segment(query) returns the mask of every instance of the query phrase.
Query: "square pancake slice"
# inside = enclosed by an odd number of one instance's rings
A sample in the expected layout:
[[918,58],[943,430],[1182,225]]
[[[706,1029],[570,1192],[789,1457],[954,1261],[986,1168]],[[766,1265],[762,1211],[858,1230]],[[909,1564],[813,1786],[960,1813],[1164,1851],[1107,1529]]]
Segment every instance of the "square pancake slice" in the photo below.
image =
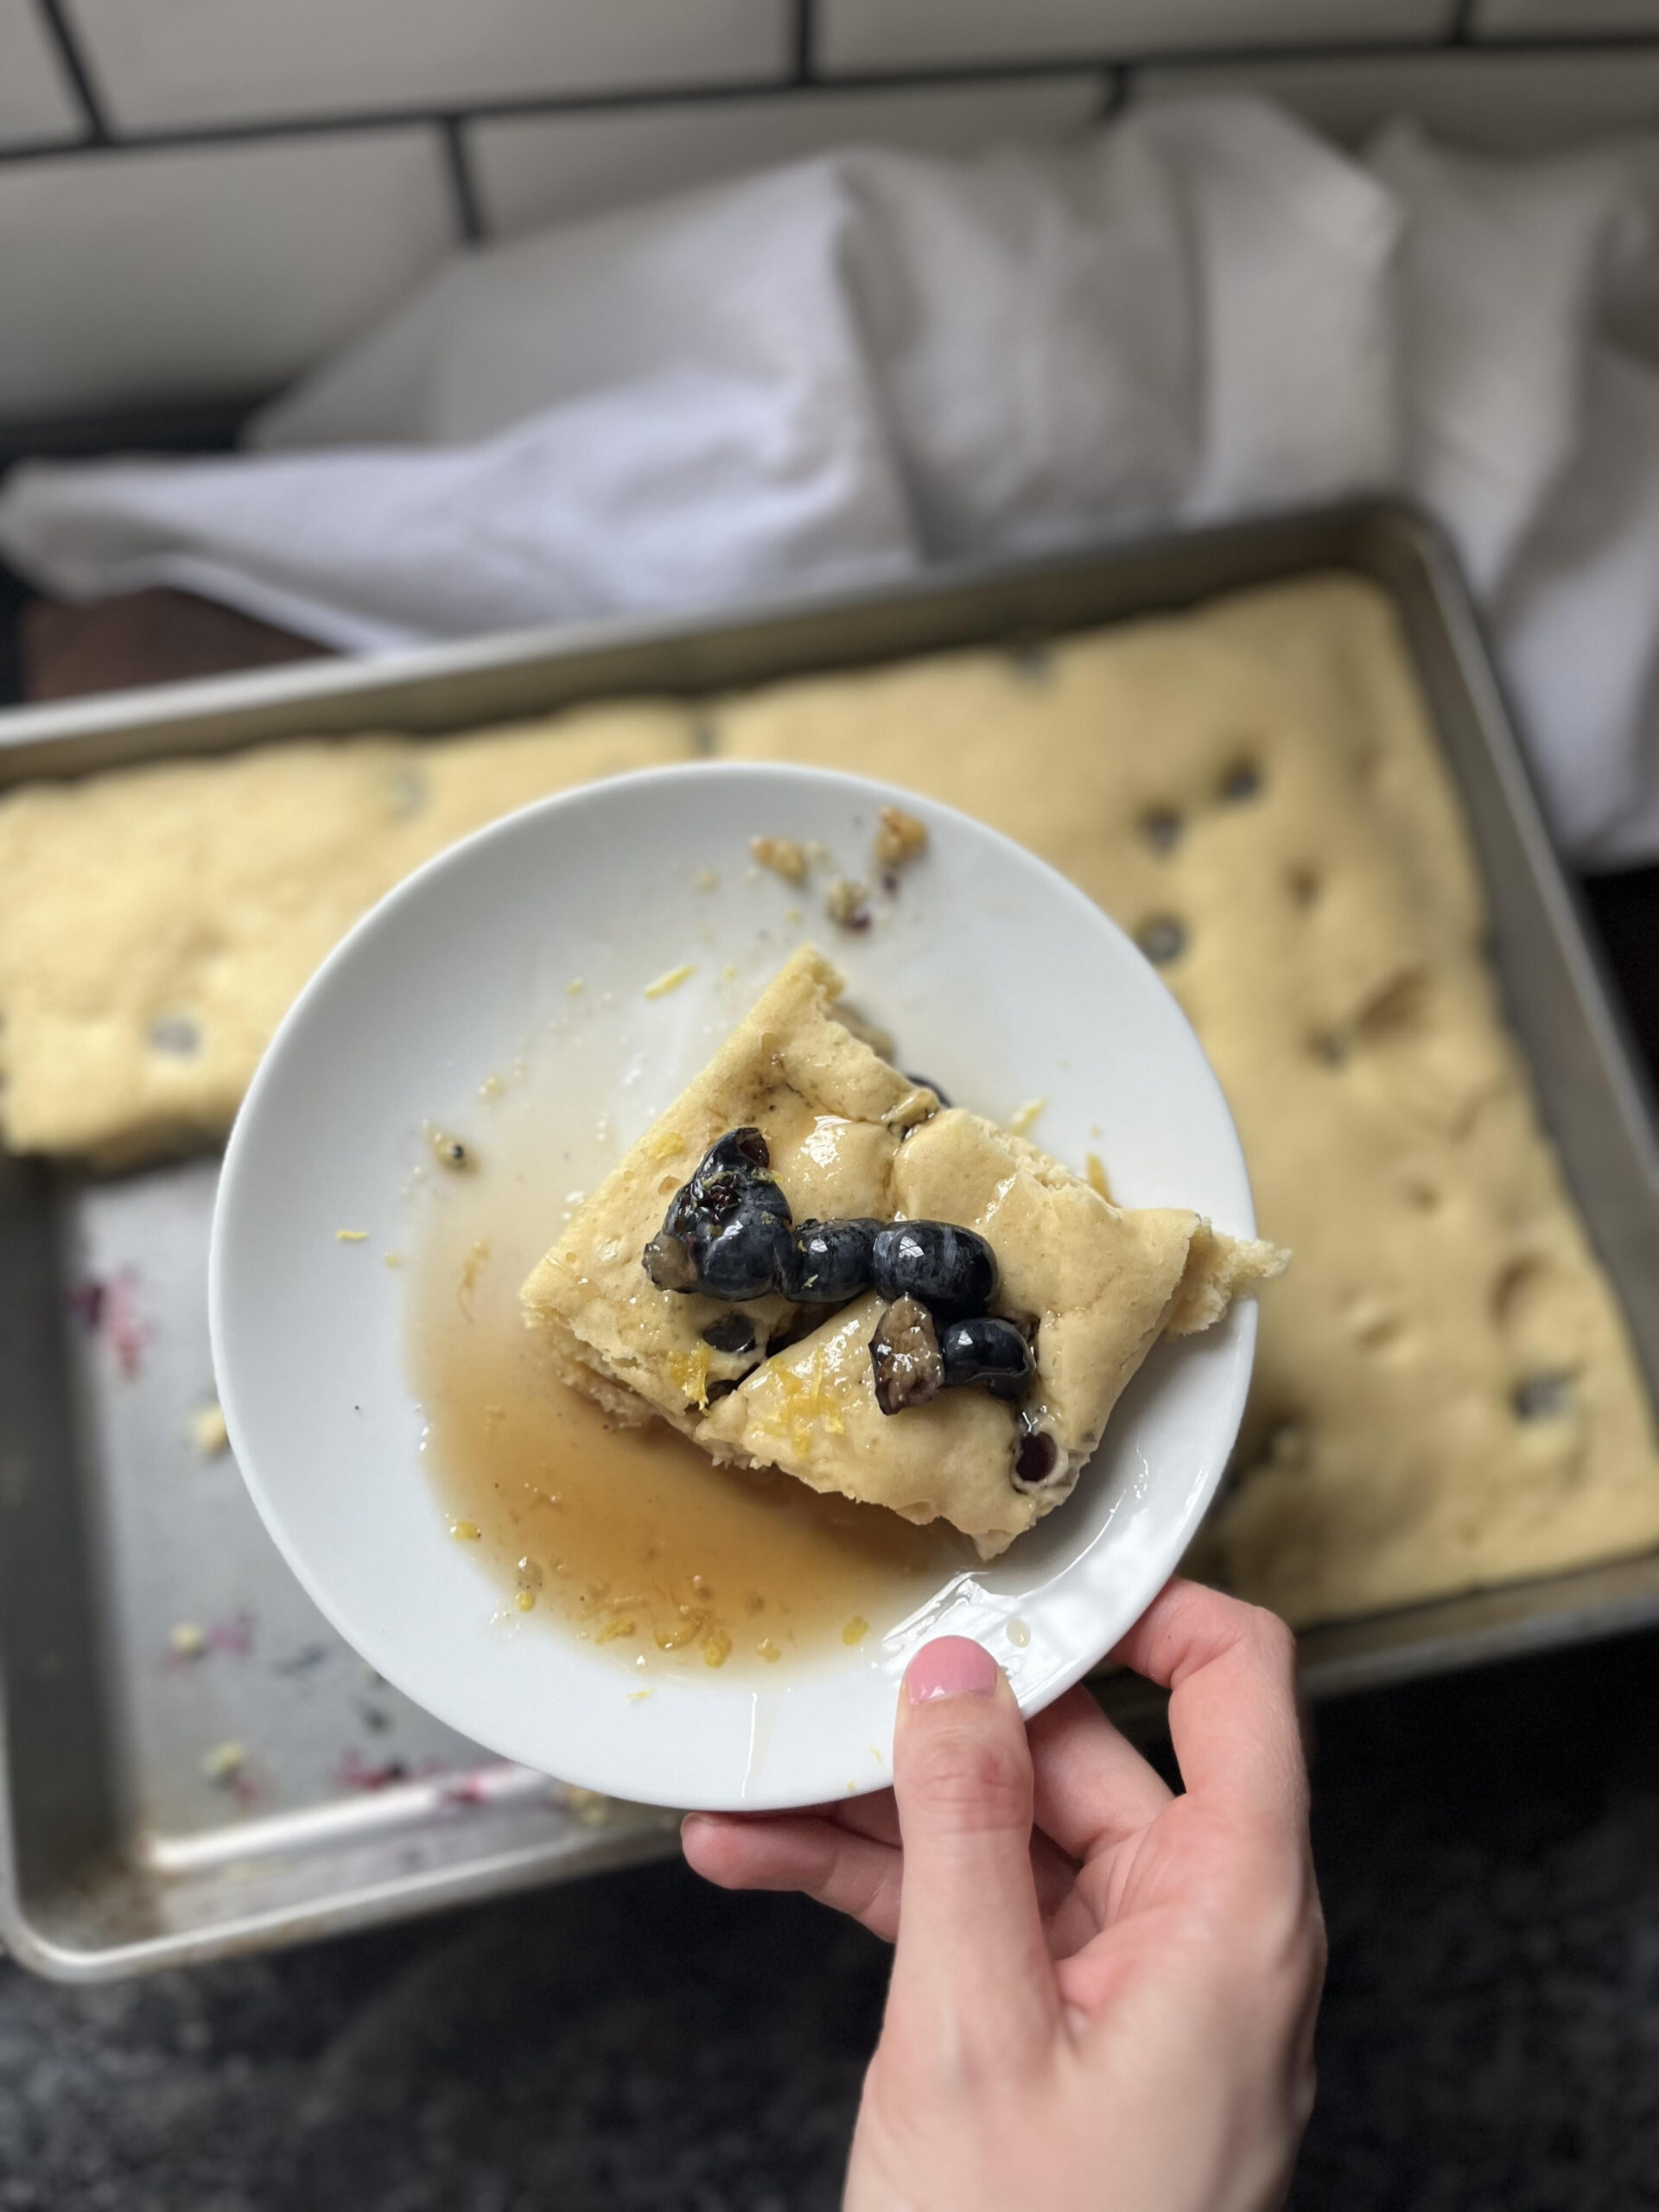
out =
[[[777,1468],[819,1490],[887,1507],[917,1523],[944,1517],[990,1558],[1071,1492],[1119,1396],[1160,1333],[1209,1326],[1236,1296],[1285,1264],[1273,1246],[1219,1236],[1193,1211],[1120,1209],[1028,1142],[912,1084],[836,1019],[841,978],[808,948],[793,957],[707,1067],[602,1184],[522,1287],[527,1320],[550,1336],[561,1373],[623,1421],[664,1416],[722,1463]],[[1009,1405],[976,1388],[956,1389],[889,1416],[876,1405],[868,1344],[884,1306],[873,1291],[826,1316],[775,1294],[740,1306],[653,1286],[641,1261],[672,1197],[718,1136],[749,1124],[761,1129],[794,1218],[938,1219],[975,1230],[993,1245],[1001,1277],[995,1310],[1028,1332],[1037,1370],[1024,1404]],[[703,1332],[735,1311],[747,1318],[754,1343],[740,1354],[713,1350]]]
[[1161,1333],[1191,1333],[1219,1319],[1234,1297],[1283,1268],[1287,1255],[1264,1242],[1226,1238],[1185,1209],[1120,1209],[1030,1143],[963,1109],[947,1109],[911,1133],[893,1162],[891,1192],[897,1217],[945,1221],[976,1230],[993,1245],[1001,1278],[994,1309],[1032,1334],[1037,1374],[1023,1405],[1011,1406],[973,1388],[952,1389],[894,1415],[884,1415],[875,1401],[868,1343],[883,1309],[874,1292],[764,1363],[701,1421],[696,1440],[717,1459],[774,1465],[817,1488],[885,1505],[915,1522],[943,1517],[969,1536],[988,1560],[1071,1494],[1120,1395]]
[[[843,981],[828,962],[809,946],[795,953],[705,1068],[604,1180],[522,1287],[526,1319],[550,1335],[559,1370],[620,1419],[645,1420],[654,1412],[695,1437],[714,1386],[741,1378],[793,1320],[794,1308],[779,1294],[735,1306],[708,1296],[660,1291],[646,1278],[640,1255],[660,1228],[670,1200],[716,1139],[738,1127],[760,1128],[795,1220],[893,1217],[892,1174],[904,1133],[938,1111],[938,1097],[892,1067],[836,1016]],[[738,1312],[751,1322],[754,1349],[737,1355],[711,1349],[703,1331]]]

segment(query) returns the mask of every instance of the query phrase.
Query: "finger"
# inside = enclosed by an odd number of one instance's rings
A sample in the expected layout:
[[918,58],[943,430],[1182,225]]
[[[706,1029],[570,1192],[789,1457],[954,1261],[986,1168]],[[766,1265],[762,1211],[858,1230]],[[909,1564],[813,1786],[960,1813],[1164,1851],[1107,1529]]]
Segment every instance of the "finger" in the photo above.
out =
[[1039,1909],[1030,1851],[1033,1783],[1025,1729],[1008,1682],[989,1654],[969,1639],[950,1636],[927,1643],[911,1661],[900,1694],[894,1749],[894,1786],[903,1841],[904,1875],[888,2024],[905,2037],[918,2037],[931,2063],[956,2071],[972,2066],[988,2044],[1003,2060],[1011,2049],[1034,2059],[1046,2046],[1058,2018],[1058,2005]]
[[688,1865],[704,1878],[722,1888],[798,1891],[856,1920],[887,1942],[894,1940],[899,1921],[900,1862],[897,1849],[844,1830],[813,1815],[773,1818],[693,1814],[682,1825],[682,1845]]
[[[880,1843],[899,1847],[900,1834],[893,1792],[890,1789],[858,1798],[834,1801],[810,1808],[812,1815]],[[1040,1830],[1040,1822],[1031,1836],[1031,1855],[1039,1907],[1046,1916],[1074,1884],[1077,1873],[1076,1859]]]
[[[1034,1827],[1030,1840],[1030,1854],[1039,1912],[1046,1927],[1051,1954],[1056,1949],[1056,1919],[1076,1893],[1077,1862],[1046,1834]],[[843,1826],[879,1842],[899,1847],[899,1834],[893,1792],[889,1790],[864,1798],[836,1802],[817,1809],[832,1826]],[[1065,1915],[1060,1936],[1070,1944],[1083,1939],[1080,1923],[1074,1916]],[[1090,1914],[1088,1934],[1096,1932]]]
[[1030,1840],[1030,1857],[1039,1911],[1045,1920],[1058,1908],[1075,1887],[1078,1871],[1077,1861],[1034,1826]]
[[1149,1824],[1170,1802],[1173,1792],[1110,1721],[1088,1691],[1079,1685],[1030,1722],[1028,1730],[1034,1773],[1037,1826],[1074,1859],[1085,1863]]
[[1283,1832],[1301,1832],[1307,1817],[1307,1782],[1297,1708],[1294,1640],[1277,1617],[1193,1582],[1177,1580],[1171,1582],[1113,1652],[1113,1657],[1171,1690],[1169,1718],[1173,1742],[1187,1792],[1262,1818]]
[[900,1840],[898,1819],[893,1791],[889,1789],[866,1796],[835,1801],[810,1808],[817,1815],[859,1834],[896,1847]]
[[[891,1792],[786,1817],[690,1814],[682,1823],[683,1850],[694,1872],[721,1887],[798,1890],[855,1917],[887,1942],[896,1933],[901,1867],[897,1849],[898,1827]],[[1036,1891],[1052,1955],[1067,1953],[1096,1932],[1096,1922],[1076,1895],[1077,1865],[1046,1835],[1033,1832],[1030,1849]],[[859,1832],[844,1839],[849,1846],[870,1839],[874,1846],[893,1845],[889,1859],[879,1863],[850,1848],[842,1855],[850,1872],[847,1883],[835,1887],[818,1880],[823,1840],[815,1835],[805,1847],[798,1831],[808,1826],[834,1833],[844,1827]],[[860,1889],[867,1871],[880,1874],[883,1890],[878,1898]]]

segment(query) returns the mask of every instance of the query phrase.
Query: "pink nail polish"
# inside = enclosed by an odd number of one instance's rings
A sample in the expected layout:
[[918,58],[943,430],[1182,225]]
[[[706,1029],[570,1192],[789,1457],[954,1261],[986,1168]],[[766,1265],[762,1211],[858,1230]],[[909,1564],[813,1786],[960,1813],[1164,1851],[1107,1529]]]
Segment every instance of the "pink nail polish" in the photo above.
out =
[[1001,1671],[992,1656],[976,1642],[960,1636],[937,1638],[922,1648],[907,1667],[905,1680],[909,1702],[913,1706],[935,1700],[964,1694],[984,1696],[993,1694]]

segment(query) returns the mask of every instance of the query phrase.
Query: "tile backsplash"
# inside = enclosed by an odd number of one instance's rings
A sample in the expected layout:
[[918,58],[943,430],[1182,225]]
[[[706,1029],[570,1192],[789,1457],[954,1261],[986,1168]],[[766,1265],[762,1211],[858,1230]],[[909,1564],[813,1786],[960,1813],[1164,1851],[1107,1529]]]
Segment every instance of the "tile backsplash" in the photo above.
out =
[[1461,48],[1454,52],[1250,61],[1221,68],[1149,67],[1140,74],[1139,97],[1163,98],[1225,87],[1253,89],[1300,113],[1327,137],[1357,146],[1391,115],[1409,114],[1444,141],[1474,151],[1501,155],[1542,154],[1578,144],[1595,135],[1648,128],[1659,135],[1659,44],[1645,51],[1582,49],[1573,53]]
[[144,408],[261,397],[364,326],[455,247],[853,142],[952,153],[1008,137],[1058,140],[1126,103],[1228,85],[1258,88],[1352,143],[1392,113],[1414,113],[1446,140],[1504,153],[1570,144],[1605,130],[1659,129],[1659,0],[0,0],[0,451],[51,442],[53,425]]
[[0,149],[76,135],[83,126],[83,118],[60,51],[32,0],[0,0]]
[[404,127],[371,134],[148,149],[116,161],[92,152],[48,162],[0,162],[0,419],[48,406],[54,415],[259,391],[285,380],[385,309],[451,245],[455,234],[442,150],[427,131]]
[[1148,53],[1443,39],[1452,29],[1456,0],[819,0],[817,50],[829,71],[879,69],[1100,54],[1109,58]]
[[1058,138],[1086,128],[1101,112],[1103,90],[1096,75],[1082,72],[1008,82],[871,87],[847,92],[790,91],[740,103],[723,100],[544,117],[518,116],[478,122],[469,134],[480,206],[490,234],[510,234],[543,223],[636,202],[663,193],[848,144],[876,145],[939,154],[963,153],[1002,138]]
[[111,124],[133,130],[327,117],[421,108],[463,109],[475,105],[644,87],[779,79],[787,66],[793,36],[788,0],[67,0]]

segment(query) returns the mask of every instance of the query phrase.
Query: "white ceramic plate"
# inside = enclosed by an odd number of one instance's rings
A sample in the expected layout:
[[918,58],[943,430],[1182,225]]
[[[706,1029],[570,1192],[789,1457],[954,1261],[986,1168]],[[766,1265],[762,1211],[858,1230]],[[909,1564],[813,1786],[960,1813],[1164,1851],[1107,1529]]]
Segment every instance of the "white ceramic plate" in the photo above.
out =
[[[1205,1336],[1160,1345],[1122,1402],[1074,1497],[998,1560],[943,1592],[880,1644],[773,1668],[760,1683],[704,1669],[657,1681],[648,1700],[616,1657],[544,1621],[504,1628],[498,1587],[474,1546],[456,1543],[419,1457],[423,1421],[404,1370],[404,1281],[379,1257],[409,1241],[409,1179],[424,1123],[475,1123],[480,1079],[518,1060],[575,1135],[607,1111],[618,1157],[702,1064],[795,944],[811,937],[849,975],[850,1000],[895,1033],[902,1057],[964,1104],[1002,1120],[1040,1096],[1034,1139],[1077,1169],[1099,1153],[1120,1204],[1191,1205],[1230,1232],[1255,1231],[1248,1178],[1224,1096],[1175,1001],[1135,946],[1089,899],[1019,847],[953,811],[849,778],[787,767],[703,765],[632,776],[530,807],[444,854],[391,893],[328,958],[288,1016],[255,1078],[229,1144],[214,1227],[209,1298],[217,1382],[239,1465],[273,1537],[321,1609],[376,1669],[448,1724],[505,1756],[613,1796],[684,1807],[766,1808],[814,1802],[883,1783],[899,1676],[917,1643],[945,1630],[978,1637],[1007,1667],[1025,1709],[1038,1710],[1099,1661],[1171,1573],[1212,1496],[1241,1418],[1255,1339],[1253,1302]],[[864,935],[833,928],[815,894],[752,868],[753,835],[815,837],[856,873],[885,799],[899,799],[929,824],[930,849]],[[645,985],[688,961],[695,971],[671,994],[647,998]],[[337,1241],[343,1225],[368,1232],[360,1246]]]

